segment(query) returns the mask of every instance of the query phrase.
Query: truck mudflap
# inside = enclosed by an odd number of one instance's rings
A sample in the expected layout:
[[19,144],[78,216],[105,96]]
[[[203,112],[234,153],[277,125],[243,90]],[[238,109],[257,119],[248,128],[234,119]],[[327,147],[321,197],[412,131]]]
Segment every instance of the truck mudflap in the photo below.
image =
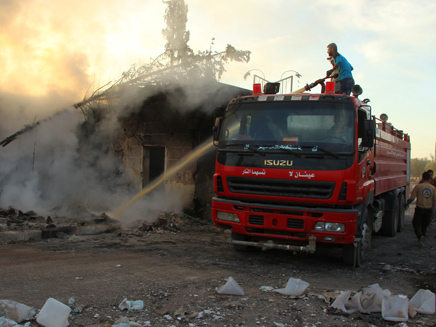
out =
[[303,246],[283,244],[275,243],[272,239],[264,242],[254,242],[248,241],[234,240],[230,235],[227,240],[229,244],[234,245],[239,245],[253,247],[260,248],[264,251],[271,249],[276,249],[287,250],[295,252],[299,252],[314,253],[316,250],[316,236],[308,236],[309,244]]

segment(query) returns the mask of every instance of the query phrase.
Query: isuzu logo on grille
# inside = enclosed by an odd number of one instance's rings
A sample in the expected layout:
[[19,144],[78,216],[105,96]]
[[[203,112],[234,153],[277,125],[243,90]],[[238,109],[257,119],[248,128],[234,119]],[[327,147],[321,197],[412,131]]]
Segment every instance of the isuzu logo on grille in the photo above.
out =
[[264,161],[264,165],[267,166],[293,166],[293,160],[281,160],[265,159]]

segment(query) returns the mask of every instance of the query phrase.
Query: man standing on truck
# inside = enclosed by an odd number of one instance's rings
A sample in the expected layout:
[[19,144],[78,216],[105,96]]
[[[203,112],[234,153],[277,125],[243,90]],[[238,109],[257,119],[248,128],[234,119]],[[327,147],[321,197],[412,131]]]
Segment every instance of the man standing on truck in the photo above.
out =
[[436,203],[436,190],[434,186],[429,183],[430,179],[430,172],[424,172],[422,176],[423,182],[416,185],[413,190],[408,201],[406,203],[406,207],[417,198],[415,210],[413,219],[412,224],[416,235],[419,241],[419,246],[422,247],[425,239],[426,233],[427,228],[430,223],[432,214],[432,208]]
[[[332,68],[332,72],[330,76],[332,76],[331,81],[335,83],[335,93],[340,94],[341,92],[339,77],[339,73],[338,69],[333,70]],[[328,57],[327,59],[331,64],[333,68],[335,65],[335,61],[333,57]]]
[[346,58],[339,54],[337,50],[337,45],[334,43],[332,43],[327,46],[327,52],[329,56],[334,58],[335,64],[331,70],[327,71],[327,76],[330,76],[334,70],[338,69],[339,73],[339,80],[341,89],[341,93],[345,95],[351,95],[351,90],[354,85],[354,80],[351,72],[353,68]]

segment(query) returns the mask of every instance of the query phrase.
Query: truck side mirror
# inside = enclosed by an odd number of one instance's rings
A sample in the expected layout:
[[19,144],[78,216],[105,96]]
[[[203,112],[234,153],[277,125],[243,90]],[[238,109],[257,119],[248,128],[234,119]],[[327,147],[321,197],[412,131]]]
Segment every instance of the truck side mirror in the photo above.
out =
[[222,122],[225,111],[225,110],[227,106],[224,105],[216,108],[215,109],[215,121],[213,129],[213,140],[215,146],[217,141],[219,141],[219,136]]
[[371,148],[374,146],[375,134],[375,121],[373,120],[364,120],[364,132],[363,134],[361,146],[364,147]]
[[220,141],[219,140],[219,136],[222,122],[223,118],[221,117],[216,117],[215,119],[215,123],[213,129],[213,141],[216,146],[216,142]]

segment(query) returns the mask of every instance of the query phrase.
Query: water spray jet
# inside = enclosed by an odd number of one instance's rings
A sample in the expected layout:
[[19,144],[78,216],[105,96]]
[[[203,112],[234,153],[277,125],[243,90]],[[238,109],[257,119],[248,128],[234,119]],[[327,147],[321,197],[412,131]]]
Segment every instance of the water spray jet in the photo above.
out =
[[212,140],[210,138],[202,144],[195,150],[194,150],[180,161],[180,163],[172,167],[156,179],[150,184],[138,193],[130,200],[122,206],[109,215],[116,219],[120,216],[123,211],[131,205],[142,197],[148,194],[163,182],[175,174],[190,163],[207,153],[213,146]]

